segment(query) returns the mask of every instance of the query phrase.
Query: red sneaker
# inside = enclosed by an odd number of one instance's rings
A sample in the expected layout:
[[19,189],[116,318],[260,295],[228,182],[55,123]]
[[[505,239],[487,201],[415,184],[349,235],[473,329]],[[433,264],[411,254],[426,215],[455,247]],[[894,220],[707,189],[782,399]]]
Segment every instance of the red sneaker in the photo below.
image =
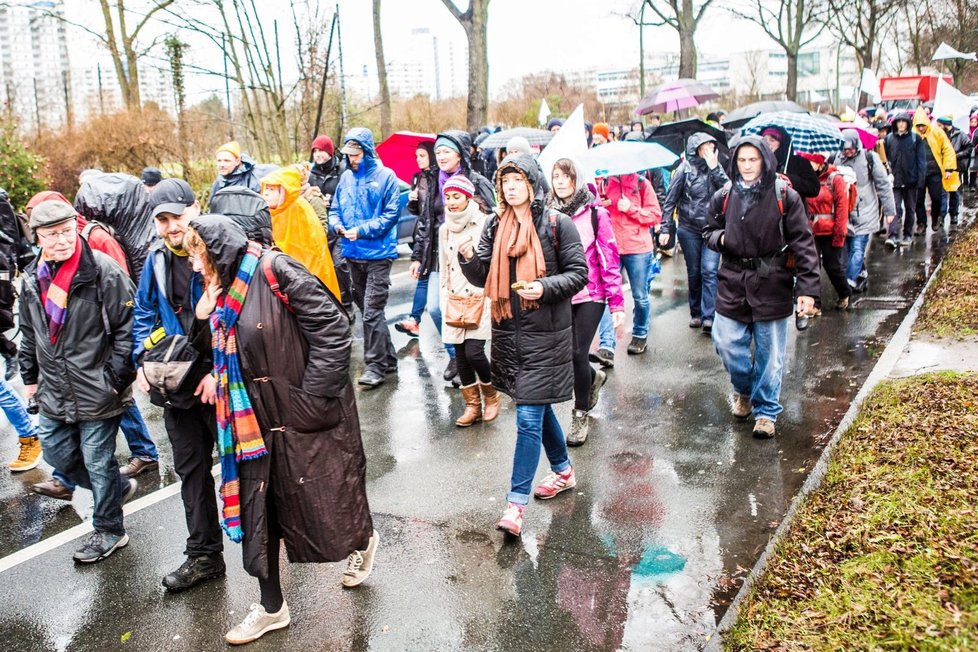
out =
[[524,506],[519,504],[509,502],[501,518],[496,525],[496,529],[506,532],[514,536],[520,536],[523,522],[523,514]]
[[576,484],[573,466],[561,473],[551,473],[535,488],[534,495],[536,498],[544,500],[552,498],[564,491],[574,488]]

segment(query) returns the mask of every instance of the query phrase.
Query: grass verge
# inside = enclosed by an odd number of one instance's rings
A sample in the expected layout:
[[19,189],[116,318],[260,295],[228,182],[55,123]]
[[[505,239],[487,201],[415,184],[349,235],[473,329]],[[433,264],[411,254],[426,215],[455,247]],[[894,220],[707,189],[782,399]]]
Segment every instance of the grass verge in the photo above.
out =
[[978,415],[978,374],[928,374],[881,384],[864,405],[861,415],[839,442],[822,485],[801,506],[792,525],[775,550],[762,577],[741,607],[740,618],[724,640],[726,650],[978,650]]
[[915,326],[915,331],[920,331],[943,337],[961,337],[978,333],[978,221],[952,243],[943,261],[942,267],[930,288]]

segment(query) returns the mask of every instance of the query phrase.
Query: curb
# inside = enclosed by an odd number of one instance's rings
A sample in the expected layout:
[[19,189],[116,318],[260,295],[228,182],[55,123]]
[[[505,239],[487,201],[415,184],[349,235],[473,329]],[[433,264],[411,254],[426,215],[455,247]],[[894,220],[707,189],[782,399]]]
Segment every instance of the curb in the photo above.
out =
[[929,289],[943,266],[943,258],[930,276],[902,322],[890,340],[876,364],[852,402],[802,487],[793,499],[788,509],[758,560],[752,568],[724,615],[702,649],[706,652],[718,652],[722,651],[723,637],[733,626],[739,617],[740,606],[766,569],[767,564],[775,549],[787,532],[793,521],[795,515],[810,493],[819,488],[828,468],[835,447],[857,418],[864,402],[869,395],[894,369],[911,337],[912,330]]

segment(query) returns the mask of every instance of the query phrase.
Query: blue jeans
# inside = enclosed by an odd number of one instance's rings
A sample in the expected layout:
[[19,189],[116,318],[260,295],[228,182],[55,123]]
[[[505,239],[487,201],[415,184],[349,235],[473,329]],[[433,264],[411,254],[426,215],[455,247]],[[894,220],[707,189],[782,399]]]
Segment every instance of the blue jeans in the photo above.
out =
[[599,334],[599,348],[606,349],[614,353],[616,346],[616,335],[612,318],[609,309],[606,307],[599,323],[598,336]]
[[632,337],[646,338],[648,334],[650,315],[650,309],[648,275],[653,253],[651,252],[636,254],[622,254],[620,257],[623,270],[627,273],[631,293],[634,304],[633,314]]
[[[430,272],[427,287],[427,298],[426,309],[434,322],[440,337],[442,331],[442,313],[440,305],[440,272]],[[450,358],[456,358],[455,346],[451,344],[444,344],[445,348]]]
[[410,316],[416,323],[420,323],[421,318],[425,309],[427,299],[429,280],[428,276],[418,278],[412,304]]
[[20,397],[1,376],[0,378],[0,407],[17,433],[18,437],[25,438],[37,437],[38,429],[31,420]]
[[706,320],[714,319],[717,284],[717,274],[721,257],[720,253],[705,246],[702,235],[679,227],[677,236],[682,248],[687,272],[688,288],[688,298],[691,317]]
[[848,261],[846,274],[848,282],[852,286],[856,286],[858,277],[865,269],[865,258],[869,243],[870,236],[868,235],[847,236],[846,241],[846,248]]
[[534,476],[539,463],[541,444],[544,448],[552,470],[558,474],[571,467],[564,434],[551,405],[528,405],[518,404],[516,413],[517,437],[511,483],[511,490],[507,496],[507,501],[523,505],[528,504]]
[[775,421],[782,408],[779,402],[789,319],[744,323],[716,314],[712,333],[713,342],[730,376],[734,391],[741,395],[750,397],[754,419],[762,417]]
[[120,474],[115,455],[116,434],[119,428],[120,415],[101,420],[66,423],[39,415],[39,432],[45,461],[57,469],[74,484],[93,491],[94,501],[93,527],[98,531],[116,535],[124,534],[122,503],[123,497],[128,489],[128,481]]

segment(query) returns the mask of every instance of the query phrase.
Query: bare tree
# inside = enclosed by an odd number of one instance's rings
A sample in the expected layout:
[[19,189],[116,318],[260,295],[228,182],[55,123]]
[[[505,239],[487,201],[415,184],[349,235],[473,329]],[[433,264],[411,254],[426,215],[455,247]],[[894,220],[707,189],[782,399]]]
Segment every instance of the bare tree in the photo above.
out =
[[[883,34],[904,0],[827,0],[827,11],[825,18],[826,27],[844,44],[852,48],[860,69],[873,69],[877,59],[878,38]],[[865,106],[867,102],[867,95],[861,92],[858,106]]]
[[114,9],[109,0],[99,0],[106,32],[100,38],[110,52],[126,108],[131,109],[141,107],[141,102],[139,82],[138,59],[145,51],[137,50],[137,40],[141,31],[155,14],[173,4],[174,0],[161,0],[157,2],[142,15],[135,15],[138,19],[134,28],[130,31],[127,26],[127,11],[124,0],[115,0]]
[[736,6],[728,10],[734,15],[757,24],[776,43],[784,50],[787,60],[787,76],[785,93],[788,100],[796,101],[798,81],[798,56],[801,49],[811,43],[825,28],[824,22],[820,21],[822,8],[816,0],[750,0],[739,7]]
[[487,27],[488,11],[490,0],[469,0],[468,8],[463,12],[452,0],[442,0],[442,2],[464,29],[468,44],[468,82],[467,127],[469,131],[476,131],[486,122],[488,113],[488,67],[487,44]]
[[381,135],[382,140],[391,134],[391,100],[386,68],[386,61],[384,53],[381,23],[381,0],[373,0],[373,22],[375,53],[380,91]]
[[679,78],[695,78],[697,70],[697,55],[695,43],[695,33],[700,21],[708,7],[712,4],[713,0],[701,0],[697,8],[695,0],[666,0],[658,2],[651,0],[642,0],[660,19],[647,24],[658,26],[668,26],[676,30],[679,36],[680,46]]

